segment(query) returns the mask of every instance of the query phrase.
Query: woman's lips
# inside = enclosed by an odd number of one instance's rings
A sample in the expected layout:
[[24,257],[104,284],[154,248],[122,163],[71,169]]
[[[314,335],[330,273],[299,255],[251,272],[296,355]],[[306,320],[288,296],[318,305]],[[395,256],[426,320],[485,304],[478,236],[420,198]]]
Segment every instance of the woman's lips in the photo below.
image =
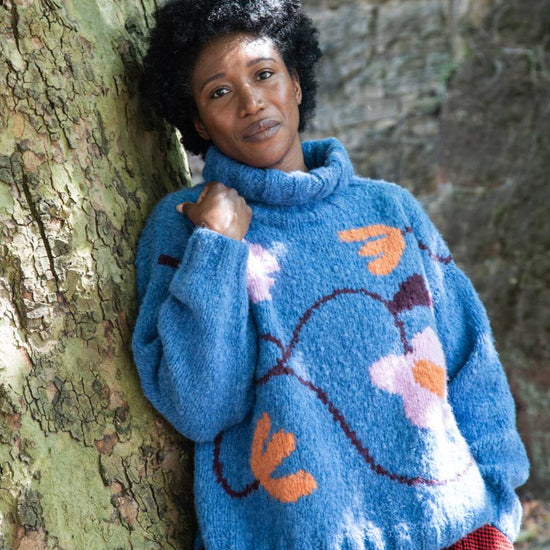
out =
[[252,124],[248,127],[243,135],[243,139],[246,141],[263,141],[269,139],[278,131],[280,124],[276,120],[270,119],[265,119],[260,121],[259,121]]

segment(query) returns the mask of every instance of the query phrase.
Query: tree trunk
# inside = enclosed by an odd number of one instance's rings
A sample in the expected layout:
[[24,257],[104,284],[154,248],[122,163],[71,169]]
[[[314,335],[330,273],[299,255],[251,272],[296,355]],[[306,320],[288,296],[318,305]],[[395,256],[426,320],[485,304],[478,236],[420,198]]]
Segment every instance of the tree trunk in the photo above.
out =
[[184,184],[189,175],[175,135],[164,125],[143,114],[137,95],[136,76],[155,2],[151,0],[0,0],[1,36],[0,83],[0,548],[81,550],[187,548],[191,545],[193,526],[190,446],[156,414],[143,396],[130,352],[131,327],[136,313],[134,259],[138,235],[151,208],[163,194]]

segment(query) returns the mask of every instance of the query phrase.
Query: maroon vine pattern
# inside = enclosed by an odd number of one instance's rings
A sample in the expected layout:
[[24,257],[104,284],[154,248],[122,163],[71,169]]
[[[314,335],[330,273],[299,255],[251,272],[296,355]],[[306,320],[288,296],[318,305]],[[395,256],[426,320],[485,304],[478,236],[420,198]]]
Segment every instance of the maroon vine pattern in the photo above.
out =
[[181,262],[181,260],[165,254],[160,254],[157,262],[159,265],[163,265],[168,266],[174,268],[178,268]]
[[[464,470],[452,478],[444,480],[429,479],[422,477],[410,477],[390,472],[381,465],[377,463],[349,425],[344,416],[331,401],[327,393],[321,388],[297,374],[288,364],[300,339],[300,332],[317,310],[330,301],[344,295],[363,295],[382,303],[392,315],[396,326],[399,330],[405,353],[412,351],[412,347],[407,341],[403,324],[399,318],[399,314],[416,306],[431,306],[431,299],[422,277],[418,274],[413,274],[402,283],[398,291],[390,301],[383,299],[380,295],[363,288],[356,289],[346,288],[338,289],[316,301],[302,316],[294,329],[290,343],[286,347],[280,340],[270,333],[262,334],[261,339],[277,346],[281,353],[275,364],[269,371],[256,381],[256,385],[262,386],[275,376],[292,376],[303,386],[314,393],[317,398],[327,407],[334,420],[371,469],[377,474],[388,478],[393,481],[410,486],[422,485],[441,486],[455,481],[464,475],[474,463],[473,457]],[[251,482],[243,489],[239,491],[233,489],[223,475],[223,466],[220,460],[220,449],[223,435],[221,431],[215,439],[214,452],[214,470],[217,480],[228,495],[237,498],[245,497],[260,487],[258,481]]]
[[223,465],[220,459],[220,450],[222,438],[222,431],[216,437],[214,443],[214,471],[218,482],[229,496],[236,498],[242,498],[247,496],[259,488],[259,481],[255,480],[245,486],[242,490],[238,491],[233,489],[223,475]]
[[[417,243],[419,248],[423,251],[427,252],[430,258],[435,261],[447,265],[454,259],[450,253],[448,256],[441,256],[436,254],[421,240],[417,239]],[[402,234],[405,235],[408,233],[413,233],[412,227],[407,226],[402,230]]]

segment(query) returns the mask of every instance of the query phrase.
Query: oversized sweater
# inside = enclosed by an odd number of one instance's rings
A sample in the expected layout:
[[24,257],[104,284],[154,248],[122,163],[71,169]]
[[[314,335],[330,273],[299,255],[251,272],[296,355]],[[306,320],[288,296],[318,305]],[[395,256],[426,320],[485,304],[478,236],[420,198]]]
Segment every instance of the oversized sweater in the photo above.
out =
[[442,549],[483,525],[490,523],[513,540],[517,534],[522,510],[513,489],[527,480],[528,462],[515,426],[513,401],[493,343],[486,313],[468,279],[457,267],[441,237],[412,195],[398,185],[356,177],[343,146],[333,139],[303,143],[307,173],[256,169],[232,161],[213,146],[208,151],[203,177],[235,188],[252,208],[252,221],[245,239],[239,242],[193,224],[175,210],[179,202],[196,200],[204,185],[180,190],[163,198],[151,216],[140,240],[136,263],[140,309],[133,340],[134,355],[145,395],[178,431],[195,442],[195,503],[202,543],[207,550]]

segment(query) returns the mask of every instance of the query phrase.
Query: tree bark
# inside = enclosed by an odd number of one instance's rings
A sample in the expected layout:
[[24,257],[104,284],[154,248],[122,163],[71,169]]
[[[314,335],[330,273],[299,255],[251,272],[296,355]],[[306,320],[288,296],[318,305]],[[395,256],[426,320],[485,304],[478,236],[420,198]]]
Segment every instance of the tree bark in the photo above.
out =
[[110,549],[189,548],[193,531],[191,472],[191,447],[157,414],[143,397],[130,351],[131,327],[136,314],[134,259],[138,235],[151,208],[163,194],[185,184],[189,174],[177,138],[171,130],[145,112],[138,99],[136,80],[155,1],[147,0],[0,0],[1,47],[0,73],[0,549]]

